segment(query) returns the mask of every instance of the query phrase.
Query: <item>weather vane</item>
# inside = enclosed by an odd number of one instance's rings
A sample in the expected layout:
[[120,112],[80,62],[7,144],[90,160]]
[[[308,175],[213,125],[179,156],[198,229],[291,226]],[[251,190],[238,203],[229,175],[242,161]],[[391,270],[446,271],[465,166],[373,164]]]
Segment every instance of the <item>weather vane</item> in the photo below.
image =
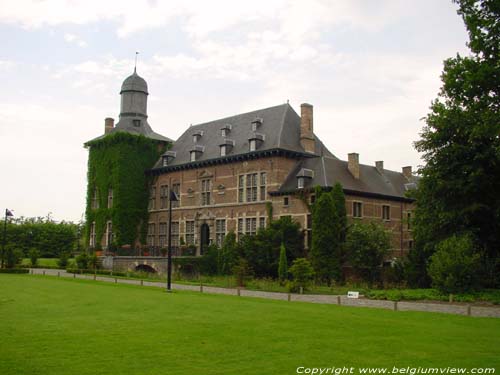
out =
[[139,52],[136,51],[135,54],[135,60],[134,71],[136,74],[137,61],[137,57],[139,53]]

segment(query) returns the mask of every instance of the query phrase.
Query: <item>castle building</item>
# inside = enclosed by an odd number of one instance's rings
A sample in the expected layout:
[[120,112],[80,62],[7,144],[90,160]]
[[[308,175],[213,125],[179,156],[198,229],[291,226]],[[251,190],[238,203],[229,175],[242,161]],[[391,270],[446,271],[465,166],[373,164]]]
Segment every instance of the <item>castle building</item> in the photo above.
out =
[[[228,231],[234,231],[238,236],[255,234],[259,228],[266,227],[270,212],[274,220],[287,215],[299,223],[305,234],[305,248],[310,248],[312,219],[309,206],[314,200],[314,186],[330,188],[339,181],[345,191],[347,215],[350,220],[381,222],[392,234],[393,256],[404,255],[412,246],[410,220],[415,202],[406,196],[406,191],[416,186],[411,167],[404,167],[398,172],[385,169],[382,161],[377,161],[374,166],[360,164],[358,153],[349,153],[345,162],[329,151],[314,132],[313,105],[301,104],[299,116],[288,103],[191,126],[174,142],[152,131],[146,120],[147,86],[145,81],[135,73],[123,82],[120,120],[115,128],[107,118],[104,136],[117,132],[140,134],[157,142],[160,148],[171,144],[167,151],[161,153],[157,160],[144,170],[150,184],[148,201],[143,203],[148,208],[146,237],[142,244],[149,248],[165,248],[167,244],[169,190],[173,190],[180,199],[172,204],[172,244],[178,256],[181,242],[195,246],[197,255],[202,254],[210,243],[221,244]],[[89,177],[89,192],[93,191]],[[92,211],[92,205],[88,204],[87,209]]]

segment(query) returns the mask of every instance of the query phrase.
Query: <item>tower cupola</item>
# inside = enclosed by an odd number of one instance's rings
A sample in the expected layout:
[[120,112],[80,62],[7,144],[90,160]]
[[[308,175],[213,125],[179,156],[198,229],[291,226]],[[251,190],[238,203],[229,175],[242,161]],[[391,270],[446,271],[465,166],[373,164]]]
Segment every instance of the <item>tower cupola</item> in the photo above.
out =
[[[120,120],[123,117],[128,117],[135,118],[139,120],[147,118],[147,105],[148,87],[145,80],[137,74],[136,69],[134,69],[134,73],[125,79],[121,87],[120,95],[121,97]],[[139,122],[131,121],[136,124]]]

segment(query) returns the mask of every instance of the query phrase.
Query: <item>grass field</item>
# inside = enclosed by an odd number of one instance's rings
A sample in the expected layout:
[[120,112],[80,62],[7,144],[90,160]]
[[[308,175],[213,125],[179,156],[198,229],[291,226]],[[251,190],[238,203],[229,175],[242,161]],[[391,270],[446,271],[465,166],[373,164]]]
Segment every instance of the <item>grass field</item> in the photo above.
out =
[[441,314],[390,311],[311,304],[184,292],[167,293],[155,288],[38,276],[1,274],[2,291],[0,297],[0,374],[152,374],[295,374],[297,366],[316,367],[347,366],[394,367],[493,367],[500,371],[500,319],[466,317]]
[[[39,258],[38,261],[37,266],[40,267],[44,267],[57,268],[58,266],[58,258]],[[29,258],[23,258],[20,265],[27,266],[31,265],[30,260]],[[74,258],[67,259],[69,263],[74,263]]]

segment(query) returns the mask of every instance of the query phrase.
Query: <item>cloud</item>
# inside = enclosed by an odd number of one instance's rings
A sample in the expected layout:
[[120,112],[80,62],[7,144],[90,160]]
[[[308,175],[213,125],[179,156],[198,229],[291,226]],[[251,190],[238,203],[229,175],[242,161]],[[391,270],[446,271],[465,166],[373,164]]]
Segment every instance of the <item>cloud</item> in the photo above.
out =
[[80,39],[77,35],[69,33],[65,33],[67,34],[64,34],[64,40],[69,43],[78,45],[80,47],[87,47],[88,43],[81,39]]

